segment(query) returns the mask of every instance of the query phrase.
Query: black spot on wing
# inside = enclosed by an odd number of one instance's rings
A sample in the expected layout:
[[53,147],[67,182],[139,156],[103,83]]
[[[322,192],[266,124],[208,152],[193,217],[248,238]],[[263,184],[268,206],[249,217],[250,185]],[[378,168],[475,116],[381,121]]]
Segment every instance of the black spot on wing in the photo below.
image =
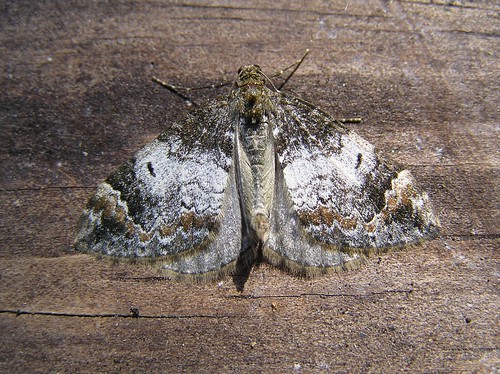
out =
[[357,162],[355,168],[355,169],[359,169],[360,166],[362,162],[362,154],[360,153],[358,153],[357,158]]
[[147,165],[148,170],[151,175],[151,176],[156,177],[156,176],[153,166],[151,162],[148,162]]

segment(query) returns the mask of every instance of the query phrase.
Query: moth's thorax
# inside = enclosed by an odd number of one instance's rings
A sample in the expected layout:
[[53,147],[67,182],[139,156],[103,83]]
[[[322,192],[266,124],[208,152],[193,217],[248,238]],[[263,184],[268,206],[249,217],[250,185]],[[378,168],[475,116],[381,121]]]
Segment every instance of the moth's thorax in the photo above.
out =
[[265,77],[257,65],[252,65],[241,67],[239,71],[239,77],[235,84],[230,96],[230,100],[233,114],[241,121],[248,123],[258,124],[266,114],[272,107],[271,99],[272,91],[265,86]]
[[271,99],[272,91],[265,86],[265,79],[258,66],[253,65],[240,68],[239,76],[231,95],[231,102],[236,128],[237,175],[243,218],[247,225],[260,241],[267,240],[269,233],[269,222],[272,206],[275,178],[275,172],[274,147],[272,133],[272,127],[269,121],[272,106]]

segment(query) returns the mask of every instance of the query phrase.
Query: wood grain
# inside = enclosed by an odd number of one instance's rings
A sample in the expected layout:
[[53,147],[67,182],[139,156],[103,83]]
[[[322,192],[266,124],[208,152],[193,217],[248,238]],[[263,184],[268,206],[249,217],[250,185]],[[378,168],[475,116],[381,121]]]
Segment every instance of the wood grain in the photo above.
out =
[[[500,368],[499,339],[499,225],[498,46],[497,17],[500,7],[494,2],[346,1],[294,3],[278,2],[185,3],[181,2],[4,2],[0,14],[0,59],[2,66],[0,104],[0,212],[0,370],[4,372],[294,372],[457,372],[494,372]],[[132,264],[116,264],[76,253],[71,247],[77,218],[96,185],[189,108],[179,99],[149,81],[153,75],[171,83],[191,87],[233,80],[239,66],[255,62],[271,73],[298,59],[307,47],[312,53],[285,88],[339,117],[362,116],[363,123],[350,126],[385,153],[407,165],[431,196],[443,226],[440,238],[431,242],[371,259],[361,270],[310,280],[296,279],[265,264],[253,269],[242,294],[237,292],[230,278],[218,284],[184,284],[158,278],[152,269]],[[227,93],[227,89],[194,91],[196,101]]]

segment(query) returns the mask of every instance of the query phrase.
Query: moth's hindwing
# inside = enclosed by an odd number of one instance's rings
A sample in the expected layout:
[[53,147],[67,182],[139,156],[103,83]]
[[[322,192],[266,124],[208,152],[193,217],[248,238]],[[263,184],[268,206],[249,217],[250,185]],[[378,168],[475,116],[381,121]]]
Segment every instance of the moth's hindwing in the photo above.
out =
[[226,101],[216,101],[189,115],[184,122],[175,124],[136,154],[136,156],[103,182],[89,202],[80,220],[75,245],[79,251],[116,257],[154,259],[158,260],[166,273],[197,274],[215,272],[234,263],[240,251],[241,239],[241,218],[233,164],[233,131]]
[[299,99],[281,94],[272,118],[277,156],[276,211],[272,232],[266,256],[274,263],[282,263],[292,271],[303,272],[309,268],[346,267],[354,258],[360,258],[371,250],[403,245],[416,242],[435,235],[440,224],[434,214],[427,194],[419,189],[409,171],[379,156],[375,150],[374,146],[317,108]]

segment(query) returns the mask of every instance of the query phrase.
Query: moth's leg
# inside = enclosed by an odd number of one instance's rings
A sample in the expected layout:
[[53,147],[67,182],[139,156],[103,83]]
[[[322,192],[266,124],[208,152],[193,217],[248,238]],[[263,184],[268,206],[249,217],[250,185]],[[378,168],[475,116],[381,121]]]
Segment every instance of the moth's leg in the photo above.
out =
[[344,118],[336,119],[343,124],[359,123],[363,120],[362,119],[361,117],[352,117],[348,118]]
[[168,90],[178,96],[185,101],[188,106],[198,106],[191,98],[185,95],[178,90],[181,89],[189,90],[184,88],[171,85],[155,77],[152,77],[152,81],[160,85]]
[[171,85],[163,81],[156,77],[152,77],[152,81],[160,85],[168,90],[178,96],[185,101],[188,106],[197,106],[199,105],[193,101],[190,97],[182,93],[181,90],[187,92],[204,89],[214,89],[224,87],[233,83],[231,82],[225,82],[217,84],[214,84],[206,86],[192,87],[187,87],[177,86]]

